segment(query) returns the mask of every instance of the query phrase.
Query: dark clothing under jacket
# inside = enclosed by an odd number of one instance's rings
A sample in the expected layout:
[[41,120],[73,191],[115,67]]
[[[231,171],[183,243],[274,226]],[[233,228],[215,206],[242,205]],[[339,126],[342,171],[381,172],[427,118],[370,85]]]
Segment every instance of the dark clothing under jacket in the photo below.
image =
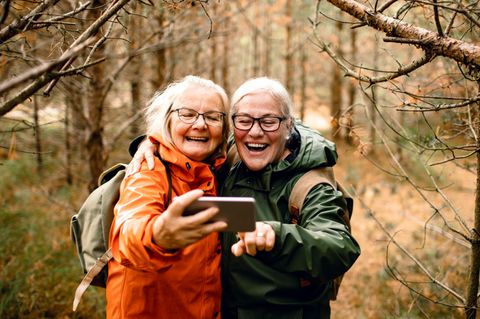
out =
[[296,124],[299,141],[290,157],[277,163],[268,165],[262,172],[251,172],[240,162],[233,165],[225,181],[222,196],[250,196],[255,198],[258,206],[257,220],[271,224],[276,234],[274,249],[270,252],[260,252],[254,257],[247,255],[236,257],[231,254],[230,248],[237,240],[236,235],[232,233],[223,233],[222,283],[224,292],[223,301],[222,318],[258,319],[330,318],[330,308],[329,301],[332,291],[332,279],[346,272],[353,264],[360,254],[360,247],[348,231],[340,215],[346,210],[346,203],[341,194],[328,185],[322,184],[315,186],[307,196],[297,225],[291,223],[288,202],[290,193],[296,181],[305,173],[314,167],[335,165],[337,156],[334,144],[309,128]]

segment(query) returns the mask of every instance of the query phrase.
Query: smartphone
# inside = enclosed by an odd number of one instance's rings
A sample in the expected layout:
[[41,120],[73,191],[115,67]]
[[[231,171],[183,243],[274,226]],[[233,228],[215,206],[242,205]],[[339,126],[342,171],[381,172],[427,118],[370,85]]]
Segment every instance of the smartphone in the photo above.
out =
[[186,208],[183,215],[191,215],[211,207],[218,207],[220,212],[211,219],[212,222],[221,220],[227,222],[228,226],[225,232],[246,232],[255,230],[256,210],[256,206],[255,199],[251,197],[206,197],[204,196],[195,201]]

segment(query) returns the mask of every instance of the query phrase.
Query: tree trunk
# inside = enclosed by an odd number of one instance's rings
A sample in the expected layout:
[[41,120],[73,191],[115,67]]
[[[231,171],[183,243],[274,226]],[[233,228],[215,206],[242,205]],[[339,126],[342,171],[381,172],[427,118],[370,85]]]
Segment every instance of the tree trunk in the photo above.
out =
[[[371,152],[375,152],[376,138],[376,133],[375,129],[376,123],[376,116],[377,112],[375,107],[377,102],[377,87],[374,83],[371,87],[371,100],[368,106],[369,108],[370,119],[369,140],[372,146],[371,148]],[[374,43],[373,65],[373,69],[376,70],[378,69],[378,64],[379,52],[378,43]],[[373,72],[373,76],[376,76],[376,72]]]
[[[477,305],[479,285],[480,257],[480,182],[480,112],[476,110],[476,116],[477,120],[475,124],[476,136],[476,144],[477,150],[476,154],[477,166],[476,192],[475,197],[474,222],[474,226],[471,232],[471,251],[469,273],[465,314],[467,319],[476,319]],[[476,104],[480,107],[480,102]],[[479,83],[479,91],[480,89],[480,81]]]
[[306,71],[308,59],[305,47],[302,47],[301,62],[301,78],[300,99],[300,118],[303,122],[305,118],[306,109],[307,97],[306,93],[307,81],[307,71]]
[[[68,185],[72,185],[73,183],[72,171],[71,167],[72,165],[71,160],[72,156],[72,152],[70,140],[71,139],[70,128],[70,114],[69,109],[70,111],[69,102],[65,101],[65,113],[64,117],[65,117],[64,123],[65,143],[65,175],[66,181]],[[67,97],[66,97],[66,101],[69,98]]]
[[[140,88],[142,85],[142,74],[137,70],[143,70],[143,55],[138,55],[131,60],[130,65],[130,117],[134,118],[141,109],[141,93]],[[139,49],[143,30],[143,26],[142,19],[136,19],[135,15],[130,15],[130,23],[129,27],[130,41],[130,52],[132,54]],[[130,133],[133,137],[140,133],[139,120],[135,120],[129,125]],[[139,4],[135,4],[132,9],[139,14],[142,15],[141,8],[142,8]]]
[[[202,52],[203,42],[199,42],[199,43],[194,44],[193,65],[193,69],[196,73],[197,75],[201,75],[199,71],[200,71],[200,64],[201,56]],[[200,33],[198,29],[196,30],[195,31],[195,36],[197,39],[200,35]]]
[[[90,174],[90,179],[88,187],[89,191],[93,191],[97,186],[97,181],[104,168],[106,156],[103,141],[103,133],[104,129],[103,120],[103,97],[105,85],[105,62],[92,67],[91,72],[91,78],[89,82],[89,86],[87,100],[89,127],[86,144]],[[95,20],[101,13],[99,9],[94,9],[103,7],[103,1],[93,1],[92,8],[90,14],[95,16]],[[104,56],[105,50],[104,45],[100,45],[93,54],[93,60]]]
[[287,90],[291,95],[293,100],[293,72],[294,74],[293,67],[293,61],[292,38],[292,27],[293,23],[292,16],[292,0],[286,0],[286,8],[285,17],[287,21],[286,30],[286,46],[285,51],[286,49],[285,56],[285,86]]
[[[343,82],[342,80],[341,69],[334,63],[332,73],[332,77],[330,89],[331,106],[332,128],[332,137],[337,140],[340,135],[340,118],[342,114],[342,106],[343,102],[342,89]],[[342,47],[340,39],[343,26],[342,22],[336,22],[336,32],[338,36],[336,41],[337,53],[338,56],[343,56]]]
[[[354,145],[354,134],[353,130],[354,122],[354,117],[356,93],[357,91],[356,82],[351,79],[348,82],[348,109],[345,113],[344,118],[345,116],[345,130],[346,140],[349,145]],[[350,30],[350,58],[353,64],[356,64],[357,47],[356,46],[357,38],[357,34],[356,29],[352,28]]]
[[[134,118],[141,107],[141,74],[137,70],[143,70],[142,59],[143,61],[142,54],[133,58],[130,63],[131,64],[130,83],[130,94],[131,96],[130,113],[131,118]],[[130,15],[130,21],[129,30],[138,30],[138,32],[130,32],[130,51],[132,55],[139,47],[140,38],[142,30],[142,23],[140,19],[136,19],[136,15]],[[130,124],[129,128],[131,136],[135,136],[139,135],[140,130],[139,126],[140,124],[138,120]],[[133,7],[133,11],[138,11],[138,8]],[[137,6],[141,8],[140,4]]]
[[[211,54],[210,61],[217,61],[217,39],[214,35],[207,41],[210,41],[210,46]],[[209,63],[210,65],[210,78],[213,82],[217,83],[216,69],[217,63],[212,62],[214,63]],[[217,9],[217,5],[214,3],[212,7],[212,13],[214,18],[216,17]]]
[[[272,46],[271,43],[271,22],[267,13],[265,13],[265,19],[264,28],[265,36],[264,57],[264,73],[267,77],[271,75],[271,57],[270,55]],[[267,5],[269,4],[264,4]]]
[[253,63],[252,72],[253,76],[257,77],[259,74],[260,67],[259,62],[259,31],[258,32],[259,24],[259,6],[261,5],[257,2],[255,5],[255,14],[254,19],[255,23],[253,31],[253,40],[252,38],[253,46]]
[[43,162],[42,153],[41,136],[41,132],[39,124],[38,109],[38,104],[37,97],[33,95],[34,115],[34,132],[35,136],[36,154],[37,172],[40,176],[42,173]]
[[222,68],[222,82],[224,90],[229,94],[230,94],[229,73],[229,59],[228,59],[230,51],[229,46],[229,37],[228,35],[223,38],[223,47]]
[[[155,53],[156,61],[156,70],[154,78],[152,82],[155,90],[156,91],[160,89],[164,86],[165,82],[166,68],[166,50],[167,49],[163,48]],[[157,13],[155,17],[156,18],[158,27],[160,32],[157,37],[158,42],[164,41],[163,37],[164,35],[163,29],[164,19],[164,10],[162,6],[156,10]]]

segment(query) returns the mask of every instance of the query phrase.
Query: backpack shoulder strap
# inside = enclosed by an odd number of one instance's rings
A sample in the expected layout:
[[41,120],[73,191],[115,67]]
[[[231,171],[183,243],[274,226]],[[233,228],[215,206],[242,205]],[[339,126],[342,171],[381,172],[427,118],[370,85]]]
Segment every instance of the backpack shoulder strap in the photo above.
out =
[[98,179],[97,184],[99,186],[112,179],[118,172],[127,168],[127,164],[122,163],[118,163],[102,172]]
[[312,188],[317,185],[322,183],[330,185],[334,190],[342,192],[343,196],[347,203],[347,212],[341,216],[350,231],[351,227],[350,220],[353,210],[353,199],[343,186],[336,181],[333,169],[333,167],[318,167],[309,171],[299,178],[292,189],[289,198],[289,208],[292,219],[292,223],[298,223],[299,217],[306,197]]
[[73,304],[73,311],[75,312],[83,295],[86,290],[90,285],[93,280],[102,270],[107,264],[112,257],[112,252],[110,247],[100,258],[98,258],[93,266],[87,273],[77,288],[75,294]]
[[310,170],[298,179],[293,188],[290,194],[289,199],[289,209],[292,216],[292,223],[297,223],[301,209],[307,195],[313,187],[321,183],[325,183],[331,186],[337,191],[337,188],[333,170],[332,167],[321,167]]
[[157,156],[164,166],[166,170],[168,186],[167,197],[166,205],[165,206],[165,210],[169,206],[172,199],[172,182],[171,171],[170,171],[168,163],[164,160],[163,159],[159,153],[154,154]]

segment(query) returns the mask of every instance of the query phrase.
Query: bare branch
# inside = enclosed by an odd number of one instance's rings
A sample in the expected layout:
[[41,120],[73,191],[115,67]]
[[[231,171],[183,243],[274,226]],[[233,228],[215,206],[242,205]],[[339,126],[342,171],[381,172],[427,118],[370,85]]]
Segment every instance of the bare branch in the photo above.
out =
[[437,0],[432,0],[433,2],[434,17],[435,23],[437,29],[438,35],[442,37],[444,36],[442,27],[440,22],[439,13],[439,9],[437,5]]
[[480,94],[477,94],[476,96],[458,103],[448,104],[439,104],[431,107],[421,106],[415,105],[415,108],[411,108],[412,105],[405,105],[401,108],[397,108],[398,111],[407,112],[433,112],[431,111],[437,112],[442,110],[453,109],[468,106],[479,102],[480,100]]
[[19,33],[25,31],[24,28],[30,23],[32,19],[38,19],[43,13],[43,11],[56,4],[60,0],[45,0],[39,5],[31,11],[30,10],[29,14],[16,20],[9,25],[0,30],[0,44],[5,42],[7,40]]
[[36,78],[40,75],[50,71],[59,65],[81,53],[84,48],[94,41],[87,41],[75,47],[73,47],[66,51],[62,56],[55,60],[51,62],[42,64],[21,74],[10,80],[7,80],[1,83],[0,84],[0,94],[5,92],[13,88],[26,81]]
[[[63,74],[59,73],[54,74],[48,73],[48,68],[45,72],[37,74],[38,75],[42,74],[37,80],[25,88],[18,94],[0,106],[0,116],[5,114],[36,92],[47,83]],[[80,47],[80,44],[87,42],[90,43],[89,39],[93,37],[107,21],[126,5],[126,4],[132,0],[119,0],[115,2],[96,20],[70,45],[69,50],[75,48]],[[71,59],[67,59],[60,63],[56,63],[56,66],[60,66],[63,63],[67,63]],[[87,45],[81,45],[84,49]],[[4,83],[0,83],[0,85],[4,85]],[[3,81],[5,82],[10,82],[11,81]]]
[[473,44],[448,37],[442,37],[435,33],[426,29],[412,25],[397,19],[386,16],[378,12],[375,12],[360,3],[353,0],[327,0],[329,2],[343,11],[355,17],[369,26],[385,33],[389,36],[396,36],[406,39],[417,40],[421,40],[421,45],[422,49],[428,52],[432,52],[437,55],[448,57],[456,61],[467,65],[471,64],[480,68],[480,47]]
[[361,75],[360,72],[357,72],[348,67],[336,54],[330,47],[329,45],[322,40],[318,38],[315,33],[316,40],[315,45],[319,47],[328,54],[337,65],[340,66],[345,73],[345,76],[351,77],[363,82],[369,83],[370,85],[378,83],[387,82],[394,79],[408,74],[416,70],[432,61],[436,56],[426,53],[424,57],[420,58],[419,60],[415,60],[411,63],[407,65],[399,67],[396,72],[390,72],[386,75],[377,77],[370,77],[365,75]]

